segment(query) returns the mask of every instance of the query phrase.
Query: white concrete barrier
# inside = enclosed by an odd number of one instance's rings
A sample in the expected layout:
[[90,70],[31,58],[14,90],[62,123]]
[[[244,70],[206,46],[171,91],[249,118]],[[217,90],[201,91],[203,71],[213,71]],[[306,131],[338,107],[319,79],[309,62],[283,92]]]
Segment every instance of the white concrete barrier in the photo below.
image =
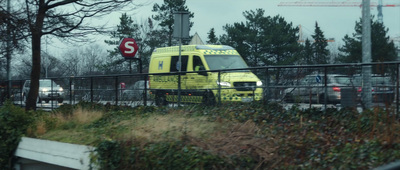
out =
[[[15,155],[20,158],[26,159],[39,162],[73,169],[86,170],[90,168],[90,155],[94,148],[89,146],[73,144],[59,142],[32,138],[23,137],[17,148]],[[21,165],[17,165],[17,167],[25,167]],[[20,162],[19,162],[19,164],[24,164]],[[30,167],[26,169],[31,169]]]

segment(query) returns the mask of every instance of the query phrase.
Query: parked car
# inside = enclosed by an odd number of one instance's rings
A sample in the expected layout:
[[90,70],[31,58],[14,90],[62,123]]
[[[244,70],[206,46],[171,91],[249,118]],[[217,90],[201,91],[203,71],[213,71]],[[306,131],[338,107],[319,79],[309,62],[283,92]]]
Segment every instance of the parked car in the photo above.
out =
[[[122,97],[127,100],[141,100],[143,99],[143,95],[145,88],[144,83],[145,85],[144,80],[140,80],[135,83],[134,84],[134,85],[129,87],[123,91],[123,95]],[[147,99],[150,99],[149,91],[147,90],[146,95],[147,93]],[[148,89],[149,87],[148,81],[146,81],[146,88]]]
[[340,103],[341,99],[341,88],[351,88],[354,84],[353,80],[349,77],[345,75],[337,74],[327,74],[327,92],[325,92],[324,84],[325,80],[324,75],[312,74],[313,75],[308,75],[299,80],[296,85],[297,87],[292,88],[288,88],[284,90],[285,98],[286,101],[303,102],[307,102],[324,103],[325,95],[327,98],[327,103]]
[[[62,103],[64,99],[64,91],[62,87],[61,87],[53,81],[49,79],[40,79],[39,82],[39,91],[38,95],[37,102],[40,103],[43,101],[47,102],[48,104],[50,100],[55,100],[59,102],[60,103]],[[23,99],[26,103],[26,99],[30,89],[30,80],[26,80],[23,86],[22,92],[23,98]]]
[[[384,76],[371,76],[372,96],[372,102],[377,102],[392,103],[394,100],[395,93],[394,89],[395,84],[390,77]],[[362,86],[362,77],[357,75],[354,79],[356,84],[358,85],[358,90],[360,97],[361,95],[362,89],[361,84]]]

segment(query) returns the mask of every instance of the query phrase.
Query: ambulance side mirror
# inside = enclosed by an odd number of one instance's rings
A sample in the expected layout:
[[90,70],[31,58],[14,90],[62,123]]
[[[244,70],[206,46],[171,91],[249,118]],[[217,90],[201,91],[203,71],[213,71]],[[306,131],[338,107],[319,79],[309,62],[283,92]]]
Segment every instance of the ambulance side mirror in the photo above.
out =
[[[206,70],[204,66],[196,66],[195,69],[195,71],[202,71]],[[208,76],[208,73],[206,72],[198,72],[199,75]]]

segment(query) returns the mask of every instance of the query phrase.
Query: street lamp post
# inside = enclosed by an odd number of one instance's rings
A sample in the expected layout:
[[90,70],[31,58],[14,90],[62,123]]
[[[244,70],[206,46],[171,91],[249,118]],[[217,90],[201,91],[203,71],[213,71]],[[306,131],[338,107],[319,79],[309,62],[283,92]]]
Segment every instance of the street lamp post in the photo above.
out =
[[[371,63],[371,29],[370,8],[370,0],[363,0],[362,7],[362,63],[366,64],[367,63]],[[370,109],[372,106],[372,99],[371,76],[371,65],[363,65],[362,68],[362,101],[366,109]]]

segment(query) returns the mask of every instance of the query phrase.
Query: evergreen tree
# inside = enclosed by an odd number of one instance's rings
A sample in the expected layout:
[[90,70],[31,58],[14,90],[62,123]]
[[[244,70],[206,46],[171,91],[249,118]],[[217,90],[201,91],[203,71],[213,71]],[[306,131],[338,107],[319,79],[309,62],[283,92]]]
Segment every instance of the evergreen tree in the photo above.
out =
[[270,23],[267,28],[263,30],[263,35],[266,37],[262,44],[263,50],[267,55],[261,59],[264,63],[272,65],[285,65],[294,64],[294,62],[298,60],[298,51],[300,50],[300,46],[297,41],[298,39],[298,27],[293,27],[292,23],[286,22],[284,18],[278,15],[274,17],[269,17]]
[[149,68],[148,67],[150,61],[150,57],[152,53],[157,47],[161,47],[165,44],[164,40],[168,39],[166,35],[162,33],[162,31],[156,29],[156,25],[155,27],[154,22],[151,18],[148,18],[145,23],[141,24],[142,32],[143,46],[145,46],[145,48],[143,49],[141,54],[142,58],[143,69]]
[[233,47],[240,53],[249,66],[253,67],[257,66],[261,66],[267,64],[261,62],[262,58],[266,55],[262,48],[262,44],[265,39],[266,41],[266,35],[263,35],[262,32],[264,29],[268,29],[269,17],[265,17],[264,14],[265,11],[262,9],[257,9],[254,11],[252,10],[243,12],[244,17],[246,18],[246,22],[235,23],[232,25],[228,24],[222,28],[226,31],[226,34],[220,37],[220,43],[230,45]]
[[[117,30],[110,33],[110,36],[111,40],[105,40],[106,45],[116,46],[111,50],[107,50],[109,59],[108,59],[107,63],[102,66],[102,67],[106,74],[115,73],[126,73],[126,70],[129,70],[130,74],[132,71],[132,65],[133,61],[131,60],[127,61],[122,57],[121,56],[119,51],[118,46],[122,38],[134,38],[136,41],[136,43],[140,44],[141,39],[139,38],[140,36],[139,28],[138,24],[134,23],[134,22],[131,17],[127,16],[127,14],[125,13],[121,15],[120,19],[120,23],[121,24],[117,25]],[[139,48],[138,52],[142,51]],[[139,55],[141,54],[137,54],[135,55]]]
[[[189,20],[194,17],[194,13],[191,13],[185,4],[187,0],[164,0],[164,4],[160,5],[156,3],[153,7],[153,12],[157,12],[159,14],[152,16],[154,20],[159,22],[159,26],[161,26],[161,28],[160,33],[164,35],[161,37],[167,37],[168,42],[165,42],[164,46],[171,46],[174,44],[173,41],[174,12],[183,11],[189,12]],[[190,29],[193,25],[193,22],[190,22]]]
[[[298,39],[298,27],[293,27],[292,23],[288,23],[279,15],[274,17],[264,16],[264,9],[257,9],[254,11],[247,11],[243,13],[246,19],[246,23],[235,23],[232,25],[227,24],[223,29],[227,32],[220,37],[220,42],[231,46],[237,49],[249,66],[280,65],[294,64],[297,60],[299,55],[300,47],[297,41]],[[275,83],[278,84],[282,73],[278,68],[275,74]]]
[[214,27],[213,29],[212,27],[208,33],[208,39],[210,39],[206,42],[209,44],[217,44],[218,40],[217,36],[216,38]]
[[[395,46],[393,42],[392,42],[387,34],[388,30],[383,24],[377,21],[373,21],[373,18],[371,18],[371,32],[372,62],[396,61],[397,57],[397,54]],[[362,23],[361,19],[355,24],[355,32],[352,36],[346,35],[343,39],[345,44],[339,49],[341,53],[339,56],[339,61],[343,63],[362,63]]]
[[328,45],[327,40],[324,36],[324,35],[317,22],[316,22],[315,26],[315,30],[313,35],[312,36],[313,40],[314,38],[314,42],[312,45],[314,60],[316,63],[314,64],[327,64],[329,61],[328,57],[329,55],[329,51],[327,48]]
[[301,57],[303,62],[299,63],[301,64],[304,64],[311,65],[315,64],[314,58],[314,54],[311,42],[308,38],[305,41],[305,43],[303,47],[302,47],[303,49],[301,53]]

